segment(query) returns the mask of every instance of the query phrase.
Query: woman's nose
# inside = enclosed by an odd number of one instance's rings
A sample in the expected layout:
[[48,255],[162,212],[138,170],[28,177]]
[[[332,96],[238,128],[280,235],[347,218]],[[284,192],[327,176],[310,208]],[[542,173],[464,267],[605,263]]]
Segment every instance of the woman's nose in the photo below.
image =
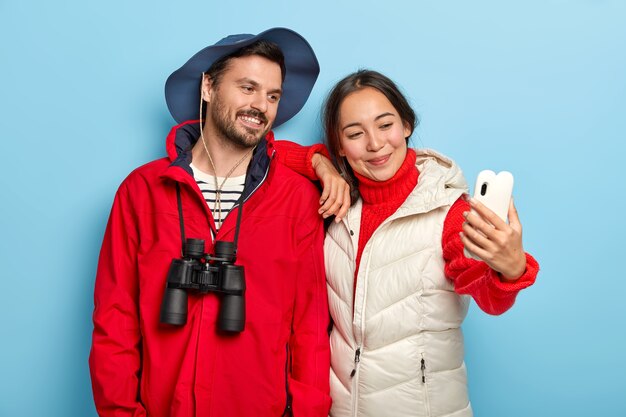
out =
[[368,147],[368,151],[375,152],[379,150],[383,147],[385,143],[384,138],[380,137],[382,136],[376,133],[374,133],[369,135]]

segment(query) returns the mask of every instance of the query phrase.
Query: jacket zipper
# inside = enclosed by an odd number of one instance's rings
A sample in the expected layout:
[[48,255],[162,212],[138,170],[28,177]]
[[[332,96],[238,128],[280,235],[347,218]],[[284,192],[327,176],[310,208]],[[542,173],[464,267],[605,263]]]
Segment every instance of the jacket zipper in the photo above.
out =
[[361,347],[359,347],[356,349],[354,362],[354,367],[350,375],[351,378],[354,377],[357,371],[358,366],[360,362]]
[[358,417],[357,411],[358,403],[358,375],[356,375],[358,372],[360,360],[361,350],[361,346],[358,346],[355,352],[354,363],[354,367],[350,374],[350,378],[352,383],[351,404],[351,412],[353,417]]
[[[266,169],[263,177],[254,189],[243,199],[243,203],[247,202],[250,197],[264,184],[270,169],[270,165],[269,164],[267,169]],[[228,216],[237,208],[241,206],[241,202],[236,202],[231,209],[222,222],[222,226]],[[244,183],[244,189],[242,192],[242,196],[245,191],[245,181]],[[217,236],[217,233],[214,235]],[[212,212],[211,215],[212,217]]]
[[429,398],[428,386],[426,383],[426,364],[424,356],[424,353],[421,353],[421,359],[420,366],[422,377],[422,381],[424,397],[424,402],[426,410],[426,415],[431,415],[430,405]]
[[[350,374],[350,378],[352,379],[351,406],[351,412],[354,417],[357,417],[358,398],[359,394],[358,379],[358,374],[362,346],[358,344],[355,352],[354,363],[354,367]],[[349,222],[349,216],[347,216],[343,219],[343,223],[349,233],[353,248],[358,248],[358,241],[355,241],[355,233]],[[357,330],[355,333],[356,342],[360,343],[363,339],[363,329],[364,325],[363,320],[363,316],[361,314],[360,337],[357,337]],[[356,291],[353,292],[353,319],[354,319],[356,300]]]
[[289,348],[288,344],[285,345],[286,351],[285,374],[285,380],[286,400],[286,404],[283,412],[281,417],[286,417],[291,416],[292,406],[292,398],[289,392],[289,383],[288,379],[289,369]]
[[[264,183],[266,179],[269,172],[270,167],[268,164],[268,168],[267,168],[263,177],[257,185],[249,194],[244,200],[243,202],[245,203]],[[229,212],[229,214],[237,207],[241,206],[240,205],[239,203],[235,203]],[[244,186],[244,192],[245,190],[245,184]],[[243,190],[242,193],[243,195]]]

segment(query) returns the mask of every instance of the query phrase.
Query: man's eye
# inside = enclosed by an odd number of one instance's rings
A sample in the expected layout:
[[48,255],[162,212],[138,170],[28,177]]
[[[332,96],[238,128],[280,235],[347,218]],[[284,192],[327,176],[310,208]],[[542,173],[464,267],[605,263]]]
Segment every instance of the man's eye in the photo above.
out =
[[268,99],[270,102],[275,103],[279,101],[280,100],[280,96],[278,95],[270,95],[269,94]]
[[249,86],[242,86],[241,88],[244,92],[249,93],[254,91],[253,87]]

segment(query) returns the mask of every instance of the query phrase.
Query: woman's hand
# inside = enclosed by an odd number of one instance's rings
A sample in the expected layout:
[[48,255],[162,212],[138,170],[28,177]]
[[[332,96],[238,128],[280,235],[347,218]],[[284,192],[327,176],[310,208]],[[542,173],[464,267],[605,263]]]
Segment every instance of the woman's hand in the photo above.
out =
[[335,214],[335,222],[339,222],[346,214],[351,204],[350,197],[350,188],[347,182],[343,179],[330,160],[317,152],[311,159],[312,166],[323,187],[320,203],[321,206],[318,211],[324,219]]
[[469,200],[471,208],[477,213],[465,212],[464,216],[466,220],[462,227],[463,231],[460,236],[465,248],[488,264],[492,269],[499,272],[505,281],[516,281],[526,270],[526,258],[522,243],[522,228],[516,209],[511,199],[508,214],[509,224],[502,220],[491,210],[474,198]]

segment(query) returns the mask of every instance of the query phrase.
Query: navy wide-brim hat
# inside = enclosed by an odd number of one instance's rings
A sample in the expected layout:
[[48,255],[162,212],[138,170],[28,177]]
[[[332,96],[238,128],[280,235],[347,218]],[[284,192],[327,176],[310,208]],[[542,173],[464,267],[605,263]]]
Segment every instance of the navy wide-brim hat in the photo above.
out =
[[199,119],[200,88],[202,76],[217,60],[259,40],[269,41],[277,44],[283,53],[285,61],[285,75],[282,87],[282,93],[273,127],[276,127],[287,121],[299,112],[304,105],[310,94],[320,71],[319,64],[313,50],[307,41],[299,34],[289,29],[283,28],[272,28],[257,35],[247,34],[240,34],[227,36],[215,44],[204,48],[193,56],[181,67],[169,76],[165,85],[165,93],[168,109],[175,120],[179,123],[189,120]]

